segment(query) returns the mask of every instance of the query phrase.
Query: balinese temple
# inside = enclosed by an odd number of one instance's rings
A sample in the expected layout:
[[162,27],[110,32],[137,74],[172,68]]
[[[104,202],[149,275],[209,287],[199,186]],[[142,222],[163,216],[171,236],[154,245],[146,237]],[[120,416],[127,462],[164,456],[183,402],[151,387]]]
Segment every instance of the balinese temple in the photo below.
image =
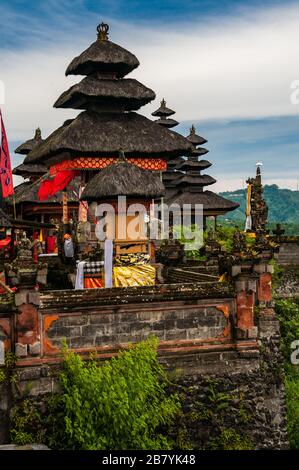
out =
[[[68,120],[28,154],[25,160],[25,164],[43,164],[48,168],[54,187],[59,181],[59,189],[64,189],[60,184],[67,172],[66,185],[71,183],[73,177],[79,175],[81,179],[81,192],[99,184],[98,179],[92,179],[102,170],[118,161],[120,152],[125,155],[126,165],[131,165],[148,172],[147,184],[157,180],[157,174],[166,169],[169,160],[188,154],[192,149],[192,143],[186,138],[162,125],[136,113],[138,109],[155,99],[155,93],[133,78],[124,77],[139,66],[139,62],[135,55],[109,40],[108,35],[109,26],[103,23],[98,26],[98,38],[89,47],[71,62],[66,71],[66,75],[86,75],[83,79],[60,96],[54,106],[58,108],[72,108],[83,111],[74,119]],[[79,225],[96,221],[95,216],[96,202],[89,204],[83,198],[79,213]],[[130,181],[127,181],[129,200],[131,195]],[[143,199],[140,193],[137,198],[142,203]],[[110,176],[110,183],[113,183],[113,172]],[[133,243],[127,243],[134,250]],[[165,118],[160,112],[160,120]],[[144,195],[148,191],[144,186]],[[86,233],[95,233],[92,229]]]
[[[160,125],[167,128],[171,128],[177,126],[179,122],[169,117],[174,115],[175,111],[167,107],[165,99],[163,98],[158,109],[152,113],[152,116],[159,118],[155,122]],[[175,157],[177,158],[167,161],[167,170],[163,172],[163,183],[165,188],[169,188],[173,187],[174,180],[176,180],[182,173],[178,171],[173,171],[178,164],[185,160],[181,157]]]
[[208,217],[213,215],[216,225],[217,216],[222,215],[239,207],[239,204],[226,199],[209,190],[204,190],[205,187],[216,183],[215,179],[209,175],[201,172],[211,167],[212,163],[202,157],[209,151],[202,146],[208,141],[206,139],[196,134],[195,126],[191,126],[190,133],[187,138],[192,144],[192,151],[186,159],[174,159],[168,163],[168,170],[165,175],[166,198],[165,199],[168,205],[173,203],[178,204],[181,208],[185,204],[191,204],[194,209],[195,204],[203,205],[204,226]]
[[[28,163],[24,162],[13,169],[13,175],[20,176],[26,181],[14,187],[15,191],[14,198],[9,198],[8,202],[15,205],[16,213],[17,218],[35,222],[48,223],[52,222],[58,225],[62,218],[62,193],[60,192],[53,195],[46,201],[39,201],[38,193],[41,182],[49,177],[47,167],[40,163]],[[37,149],[43,141],[40,128],[36,128],[34,137],[28,140],[15,149],[16,154],[24,155],[25,159],[33,149]],[[73,188],[68,189],[68,193],[70,205],[71,217],[78,213],[78,195],[73,193],[79,190],[79,184],[76,179],[73,184]]]
[[164,98],[163,98],[158,109],[152,113],[152,117],[153,116],[158,118],[155,122],[167,128],[171,128],[177,126],[178,122],[175,120],[169,117],[176,113],[174,111],[166,106],[166,102]]

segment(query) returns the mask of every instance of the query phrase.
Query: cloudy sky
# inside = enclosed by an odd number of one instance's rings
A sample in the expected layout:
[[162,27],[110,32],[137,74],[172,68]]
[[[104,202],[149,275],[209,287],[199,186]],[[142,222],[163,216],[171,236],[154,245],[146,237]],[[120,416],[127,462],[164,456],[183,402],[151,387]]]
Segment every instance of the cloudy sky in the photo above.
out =
[[[52,106],[57,97],[81,77],[65,77],[64,72],[71,59],[85,49],[96,37],[96,25],[103,20],[110,24],[110,38],[136,54],[142,65],[131,74],[157,92],[157,100],[139,111],[148,116],[159,104],[159,100],[164,97],[170,107],[176,110],[175,118],[181,123],[176,129],[186,135],[191,124],[195,124],[199,133],[208,139],[209,157],[214,165],[209,171],[218,181],[216,190],[237,189],[242,187],[246,178],[253,173],[256,161],[263,161],[264,181],[297,190],[299,175],[298,166],[299,144],[299,92],[291,88],[292,84],[299,89],[299,3],[294,1],[252,0],[161,0],[141,1],[119,0],[0,0],[0,95],[3,82],[5,91],[5,102],[2,107],[12,154],[15,147],[22,141],[32,137],[35,128],[40,125],[44,138],[66,119],[77,114],[71,110],[54,110]],[[13,154],[13,164],[19,164],[22,160]],[[298,104],[291,102],[291,92],[297,100]]]

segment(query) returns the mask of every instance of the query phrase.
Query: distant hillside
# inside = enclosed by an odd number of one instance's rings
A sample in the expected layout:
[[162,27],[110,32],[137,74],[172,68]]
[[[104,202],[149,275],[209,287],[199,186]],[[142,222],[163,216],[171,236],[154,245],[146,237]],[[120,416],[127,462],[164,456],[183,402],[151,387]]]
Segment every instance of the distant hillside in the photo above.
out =
[[[269,208],[269,222],[272,223],[277,222],[297,224],[299,223],[299,191],[294,191],[287,189],[281,189],[276,185],[266,185],[264,188],[264,195]],[[246,195],[246,190],[241,189],[231,192],[222,192],[220,195],[240,204],[239,208],[228,214],[224,217],[231,220],[241,220],[245,219]]]

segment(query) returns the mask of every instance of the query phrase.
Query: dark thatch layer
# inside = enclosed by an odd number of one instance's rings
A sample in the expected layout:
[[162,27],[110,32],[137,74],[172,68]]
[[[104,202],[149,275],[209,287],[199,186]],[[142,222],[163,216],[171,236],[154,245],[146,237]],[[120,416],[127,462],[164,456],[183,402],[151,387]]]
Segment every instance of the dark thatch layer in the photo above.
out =
[[160,104],[160,106],[157,110],[152,113],[152,116],[162,117],[166,117],[175,114],[175,113],[176,112],[171,109],[166,107],[166,101],[163,99]]
[[[43,201],[41,202],[38,198],[38,192],[41,182],[45,180],[50,178],[48,173],[39,180],[33,183],[28,185],[23,191],[21,191],[15,195],[15,204],[26,203],[44,204],[55,203],[61,203],[62,199],[62,192],[60,191],[54,195],[50,197],[47,201]],[[78,197],[75,196],[73,189],[79,195],[80,182],[80,178],[77,178],[72,181],[67,189],[68,199],[69,202],[78,202]]]
[[121,79],[117,80],[107,79],[99,79],[92,77],[86,77],[79,83],[73,86],[61,95],[55,103],[53,107],[62,108],[87,109],[90,103],[95,103],[99,106],[104,106],[116,104],[125,110],[135,110],[155,99],[155,95],[154,91],[146,87],[138,81],[134,79]]
[[212,177],[208,175],[194,175],[186,174],[174,183],[176,187],[181,186],[181,187],[186,186],[191,186],[189,185],[196,186],[202,186],[211,185],[217,182],[216,181],[213,177]]
[[26,181],[14,187],[14,195],[10,195],[10,196],[6,198],[6,203],[11,206],[14,204],[14,199],[15,199],[24,191],[29,187],[30,187],[32,183],[30,181]]
[[182,176],[183,176],[183,173],[180,171],[165,171],[162,176],[163,178],[163,182],[166,181],[172,181],[176,180]]
[[0,227],[3,228],[10,228],[11,226],[11,221],[9,216],[0,208]]
[[40,164],[20,164],[20,165],[14,168],[12,172],[14,175],[25,176],[29,176],[33,174],[41,175],[47,172],[47,168],[44,165]]
[[196,132],[194,125],[192,125],[190,130],[190,134],[187,137],[188,140],[194,145],[201,145],[207,142],[207,140],[201,136],[197,135]]
[[186,160],[182,157],[177,157],[177,158],[170,160],[169,160],[167,164],[169,168],[174,168],[181,164],[181,163],[185,161]]
[[84,111],[73,120],[67,122],[48,137],[37,149],[32,151],[25,159],[25,163],[40,162],[54,163],[62,160],[61,153],[68,152],[71,157],[106,156],[117,157],[120,149],[124,151],[127,157],[138,157],[169,158],[178,156],[191,151],[192,145],[186,138],[175,132],[164,128],[143,116],[135,113],[123,113],[119,114],[109,113],[97,113],[93,111]]
[[187,171],[192,170],[201,170],[209,168],[211,165],[212,167],[212,163],[206,160],[202,160],[196,161],[188,159],[189,160],[186,160],[177,166],[176,167],[177,170]]
[[178,125],[178,121],[174,120],[175,119],[160,118],[154,122],[165,127],[170,128],[174,127]]
[[173,195],[171,190],[169,196],[170,197],[166,196],[166,200],[167,204],[176,203],[182,206],[185,204],[189,204],[193,205],[198,204],[202,204],[204,211],[223,211],[228,212],[236,209],[240,204],[233,202],[218,195],[210,191],[196,192],[192,192],[186,191]]
[[78,56],[72,60],[66,71],[66,75],[89,75],[96,72],[115,73],[118,78],[123,77],[139,66],[139,62],[135,55],[118,45],[108,40],[104,41],[98,40],[93,43],[83,52]]
[[[21,191],[25,190],[25,188],[29,187],[32,183],[30,181],[26,181],[14,187],[14,194],[15,196],[21,192]],[[11,199],[11,195],[7,200],[7,202],[10,197]]]
[[19,154],[26,155],[34,148],[42,142],[41,133],[40,129],[38,127],[35,132],[35,135],[33,139],[28,140],[15,149],[15,153]]
[[201,145],[206,143],[207,141],[206,139],[201,136],[200,136],[196,134],[190,134],[187,138],[192,144],[197,145]]
[[144,198],[158,198],[164,195],[165,191],[163,183],[161,182],[159,173],[154,173],[150,171],[141,169],[135,165],[125,162],[118,162],[106,167],[93,177],[87,185],[81,197],[85,201],[94,201],[121,196]]
[[193,150],[191,155],[194,156],[200,156],[204,155],[209,152],[209,150],[205,148],[201,147],[197,148],[196,148]]

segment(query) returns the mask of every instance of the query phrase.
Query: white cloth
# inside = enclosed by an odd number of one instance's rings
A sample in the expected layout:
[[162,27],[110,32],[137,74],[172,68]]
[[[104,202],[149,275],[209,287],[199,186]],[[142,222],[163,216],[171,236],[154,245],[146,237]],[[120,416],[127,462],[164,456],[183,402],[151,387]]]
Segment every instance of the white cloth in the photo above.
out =
[[65,256],[68,258],[74,258],[74,247],[73,242],[71,238],[67,239],[66,239],[64,243],[64,248]]
[[252,228],[252,219],[251,215],[247,216],[246,218],[245,231],[251,230]]
[[105,239],[104,250],[104,260],[105,280],[105,287],[108,288],[113,286],[112,270],[113,266],[113,240],[107,239],[106,241]]
[[84,261],[80,261],[77,265],[76,275],[75,286],[75,290],[82,289],[84,289],[84,267],[86,262]]

